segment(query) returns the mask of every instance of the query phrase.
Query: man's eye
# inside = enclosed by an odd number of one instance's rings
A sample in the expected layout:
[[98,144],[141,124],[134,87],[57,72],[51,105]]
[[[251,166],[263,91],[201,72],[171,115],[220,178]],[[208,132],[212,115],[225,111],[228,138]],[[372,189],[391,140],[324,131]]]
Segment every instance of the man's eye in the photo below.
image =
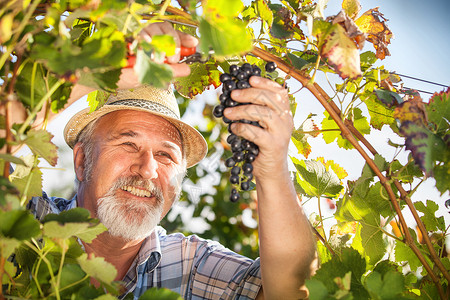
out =
[[122,145],[133,148],[135,150],[137,150],[137,146],[133,143],[129,142],[125,142],[120,145]]
[[169,153],[165,152],[159,152],[158,154],[163,157],[167,158],[171,160],[173,160],[171,155]]

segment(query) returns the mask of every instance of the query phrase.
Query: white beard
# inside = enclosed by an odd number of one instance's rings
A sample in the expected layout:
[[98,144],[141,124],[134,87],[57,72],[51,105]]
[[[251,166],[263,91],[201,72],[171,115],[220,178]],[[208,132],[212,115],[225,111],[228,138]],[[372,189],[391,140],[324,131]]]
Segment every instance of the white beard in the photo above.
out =
[[[141,181],[129,178],[125,178],[118,180],[102,198],[98,199],[98,204],[97,215],[99,219],[108,229],[109,234],[113,236],[121,237],[127,241],[138,240],[148,237],[160,221],[162,216],[164,200],[161,191],[150,181],[143,183]],[[118,198],[115,191],[126,185],[142,186],[151,191],[154,197],[154,203],[148,203],[150,202],[122,199]],[[135,183],[140,181],[140,185]]]

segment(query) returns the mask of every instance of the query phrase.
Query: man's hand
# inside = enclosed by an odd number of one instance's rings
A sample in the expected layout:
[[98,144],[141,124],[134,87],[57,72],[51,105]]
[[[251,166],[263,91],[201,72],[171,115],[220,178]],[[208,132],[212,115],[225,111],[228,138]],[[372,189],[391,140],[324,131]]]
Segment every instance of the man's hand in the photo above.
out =
[[235,123],[231,125],[232,132],[258,145],[260,151],[254,163],[254,173],[256,178],[266,177],[270,177],[274,175],[273,171],[287,171],[287,159],[289,143],[293,128],[293,123],[287,90],[274,81],[260,77],[254,76],[249,79],[252,88],[238,90],[234,90],[231,94],[232,99],[238,102],[251,104],[247,105],[237,106],[225,109],[224,113],[226,117],[232,120],[237,120],[244,119],[252,121],[258,121],[262,128],[257,127],[253,125],[241,123]]
[[[176,50],[175,55],[168,57],[168,64],[172,69],[175,77],[181,77],[189,75],[190,69],[186,63],[178,63],[180,60],[180,47],[182,46],[188,48],[196,47],[198,44],[198,40],[194,37],[188,34],[175,30],[171,24],[167,22],[160,22],[156,23],[153,23],[147,26],[140,32],[139,37],[140,38],[149,43],[152,41],[152,36],[159,35],[171,35],[174,39],[176,46]],[[134,88],[140,85],[138,78],[133,68],[123,68],[118,84],[118,88],[121,89]]]
[[307,292],[304,286],[305,280],[314,270],[315,244],[308,220],[297,197],[288,168],[287,160],[288,156],[288,148],[293,127],[293,123],[287,91],[276,83],[268,79],[252,76],[249,81],[252,88],[232,91],[231,96],[234,101],[250,104],[225,109],[224,115],[231,120],[237,120],[244,119],[254,121],[258,121],[262,128],[253,125],[241,123],[234,123],[231,127],[232,132],[258,145],[260,151],[255,161],[253,162],[258,202],[260,257],[262,280],[264,299],[298,299],[307,297]]

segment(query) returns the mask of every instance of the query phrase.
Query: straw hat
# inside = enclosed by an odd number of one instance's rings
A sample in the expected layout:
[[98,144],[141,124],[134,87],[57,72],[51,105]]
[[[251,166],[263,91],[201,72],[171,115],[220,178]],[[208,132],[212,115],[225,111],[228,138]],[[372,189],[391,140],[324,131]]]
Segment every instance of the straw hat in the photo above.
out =
[[89,108],[84,109],[73,116],[67,124],[64,130],[64,137],[67,144],[73,148],[77,140],[79,133],[92,121],[108,113],[119,110],[130,110],[145,111],[164,118],[176,127],[180,133],[182,138],[183,150],[186,155],[187,167],[191,167],[204,158],[207,152],[207,144],[204,138],[196,129],[180,120],[180,113],[176,99],[171,88],[164,90],[145,85],[138,88],[125,90],[118,90],[117,93],[110,95],[104,106],[89,114]]

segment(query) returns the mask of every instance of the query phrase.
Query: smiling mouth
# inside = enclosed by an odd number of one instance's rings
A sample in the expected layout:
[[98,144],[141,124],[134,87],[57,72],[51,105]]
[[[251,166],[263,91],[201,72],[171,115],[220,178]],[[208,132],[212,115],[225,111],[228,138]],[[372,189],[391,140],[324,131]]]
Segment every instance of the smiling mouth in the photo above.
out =
[[133,195],[140,197],[151,197],[152,195],[153,194],[149,191],[144,189],[133,187],[135,186],[123,186],[121,189],[130,193]]

